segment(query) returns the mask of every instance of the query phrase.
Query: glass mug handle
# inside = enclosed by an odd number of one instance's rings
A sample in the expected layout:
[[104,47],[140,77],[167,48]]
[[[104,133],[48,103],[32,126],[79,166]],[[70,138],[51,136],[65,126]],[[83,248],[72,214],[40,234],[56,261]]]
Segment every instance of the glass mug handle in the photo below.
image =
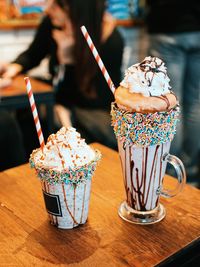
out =
[[161,190],[160,195],[166,198],[174,197],[175,196],[183,189],[184,185],[186,182],[186,174],[184,166],[181,160],[177,157],[173,155],[167,153],[163,156],[163,160],[166,161],[171,164],[174,168],[176,172],[178,180],[178,183],[174,190],[169,189],[165,189]]

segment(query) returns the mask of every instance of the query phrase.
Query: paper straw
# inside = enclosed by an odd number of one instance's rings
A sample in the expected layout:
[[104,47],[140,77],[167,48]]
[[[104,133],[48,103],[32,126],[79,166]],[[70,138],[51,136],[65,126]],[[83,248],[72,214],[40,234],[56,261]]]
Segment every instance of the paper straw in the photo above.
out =
[[45,142],[44,144],[44,139],[43,135],[39,118],[37,110],[35,103],[34,96],[32,90],[30,81],[29,77],[25,77],[24,80],[25,80],[27,92],[30,104],[33,117],[35,124],[38,137],[41,148],[43,149]]
[[85,26],[81,26],[81,30],[87,42],[89,47],[92,52],[94,57],[100,68],[102,72],[104,77],[108,84],[113,94],[114,94],[115,90],[115,87],[105,67],[103,62],[100,57],[98,52],[94,45],[88,32]]

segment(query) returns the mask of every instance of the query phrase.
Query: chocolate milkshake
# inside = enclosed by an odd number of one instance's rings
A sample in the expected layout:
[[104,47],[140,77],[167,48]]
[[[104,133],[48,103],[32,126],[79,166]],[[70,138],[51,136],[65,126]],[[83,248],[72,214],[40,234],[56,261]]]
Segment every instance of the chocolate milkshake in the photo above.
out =
[[85,140],[81,138],[80,134],[73,127],[65,128],[63,127],[55,134],[50,135],[45,146],[44,146],[43,150],[40,148],[33,151],[30,157],[30,161],[31,167],[34,167],[41,182],[45,204],[51,223],[55,225],[59,228],[70,229],[86,222],[88,214],[91,184],[91,179],[97,163],[101,156],[100,152],[93,149],[85,143]]
[[[160,195],[168,197],[174,196],[181,190],[185,180],[185,171],[182,162],[176,157],[169,154],[170,145],[175,133],[180,111],[178,101],[175,95],[170,88],[166,67],[161,59],[154,57],[146,57],[142,62],[132,66],[125,72],[125,76],[119,87],[115,90],[115,101],[112,105],[111,113],[112,119],[112,125],[118,141],[118,145],[124,180],[124,184],[126,193],[126,201],[121,204],[119,211],[119,215],[124,219],[131,222],[141,224],[149,224],[159,221],[165,217],[165,209],[159,202]],[[172,164],[177,172],[178,180],[178,185],[174,190],[169,192],[162,190],[163,178],[165,174],[167,162]]]

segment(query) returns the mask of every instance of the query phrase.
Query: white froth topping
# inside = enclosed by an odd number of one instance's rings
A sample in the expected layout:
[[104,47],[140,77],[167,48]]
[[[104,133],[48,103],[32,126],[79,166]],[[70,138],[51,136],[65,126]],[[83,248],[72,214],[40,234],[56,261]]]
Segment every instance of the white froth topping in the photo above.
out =
[[95,153],[91,147],[86,144],[85,140],[81,138],[80,134],[77,132],[75,128],[71,127],[67,128],[63,127],[55,134],[50,135],[44,148],[42,152],[41,148],[35,155],[34,160],[35,165],[41,164],[45,167],[54,169],[60,171],[67,168],[74,168],[82,166],[92,161],[95,157]]
[[160,59],[156,57],[149,57],[151,56],[147,57],[140,63],[135,64],[128,68],[125,72],[125,76],[124,80],[120,83],[120,85],[128,89],[130,93],[140,93],[144,95],[145,96],[159,96],[164,95],[168,93],[170,93],[170,88],[171,88],[169,84],[170,79],[167,75],[167,70],[163,61]]

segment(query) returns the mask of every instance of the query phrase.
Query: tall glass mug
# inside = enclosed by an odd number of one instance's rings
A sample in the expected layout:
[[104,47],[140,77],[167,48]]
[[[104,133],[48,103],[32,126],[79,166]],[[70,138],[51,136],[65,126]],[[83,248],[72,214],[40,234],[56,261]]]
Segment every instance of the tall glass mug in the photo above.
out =
[[[122,142],[118,141],[119,154],[121,162],[124,180],[124,184],[126,193],[126,200],[120,205],[119,212],[120,217],[128,221],[140,224],[149,224],[157,222],[163,219],[166,213],[163,205],[159,203],[160,197],[161,196],[169,198],[174,196],[181,191],[185,181],[185,172],[184,167],[180,159],[174,156],[169,154],[170,142],[163,144],[143,147],[139,147],[132,145],[124,148]],[[178,181],[176,188],[170,191],[162,188],[167,162],[173,165],[177,173]]]
[[[164,206],[160,202],[160,196],[168,198],[174,197],[176,195],[182,190],[186,180],[185,170],[183,164],[180,159],[175,156],[169,154],[170,147],[172,138],[164,142],[151,145],[140,145],[135,142],[126,142],[130,137],[132,131],[125,132],[124,128],[129,129],[132,121],[132,114],[125,113],[123,114],[113,103],[111,112],[112,118],[112,122],[118,142],[118,146],[122,169],[126,196],[126,200],[120,205],[118,213],[121,218],[132,223],[139,224],[152,224],[160,221],[165,217],[166,213]],[[171,164],[175,169],[178,179],[176,187],[170,191],[163,188],[163,182],[166,169],[167,163]],[[118,131],[115,130],[117,126]]]

